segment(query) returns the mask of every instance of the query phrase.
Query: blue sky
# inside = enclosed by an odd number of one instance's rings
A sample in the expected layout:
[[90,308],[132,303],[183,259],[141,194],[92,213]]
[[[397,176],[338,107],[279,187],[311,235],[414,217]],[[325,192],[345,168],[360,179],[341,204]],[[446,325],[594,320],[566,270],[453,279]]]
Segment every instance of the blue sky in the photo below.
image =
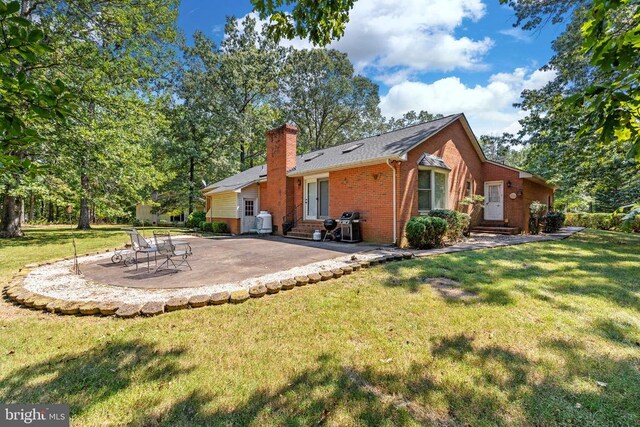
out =
[[[525,114],[511,106],[518,101],[520,92],[526,88],[539,88],[554,77],[554,72],[539,70],[552,56],[551,43],[563,28],[549,25],[533,32],[527,32],[511,27],[515,20],[513,11],[496,0],[358,0],[351,13],[344,37],[330,46],[347,53],[358,72],[370,78],[380,86],[381,108],[384,115],[397,117],[410,110],[427,110],[432,113],[450,114],[464,111],[477,135],[519,131],[518,121]],[[251,3],[240,0],[182,0],[178,24],[189,38],[198,29],[219,43],[222,37],[226,16],[241,18],[251,12]],[[300,49],[311,47],[304,39],[284,42]]]

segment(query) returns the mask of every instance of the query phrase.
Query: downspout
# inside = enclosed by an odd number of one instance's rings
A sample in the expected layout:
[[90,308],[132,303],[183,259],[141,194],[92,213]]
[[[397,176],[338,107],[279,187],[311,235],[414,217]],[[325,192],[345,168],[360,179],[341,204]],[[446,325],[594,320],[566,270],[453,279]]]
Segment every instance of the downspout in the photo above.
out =
[[393,173],[393,236],[394,244],[398,245],[397,244],[397,232],[396,203],[397,199],[396,194],[396,170],[394,166],[390,163],[390,159],[386,159],[386,164],[392,169]]

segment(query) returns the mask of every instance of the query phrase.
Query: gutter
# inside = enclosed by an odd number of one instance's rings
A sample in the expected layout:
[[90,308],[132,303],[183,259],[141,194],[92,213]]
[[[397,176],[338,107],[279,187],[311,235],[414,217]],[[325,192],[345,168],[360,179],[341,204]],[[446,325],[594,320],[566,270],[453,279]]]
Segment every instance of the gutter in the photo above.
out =
[[394,241],[393,243],[397,245],[397,223],[396,212],[397,208],[396,206],[397,202],[396,189],[396,171],[395,167],[390,164],[390,159],[386,159],[386,163],[393,171],[393,237]]

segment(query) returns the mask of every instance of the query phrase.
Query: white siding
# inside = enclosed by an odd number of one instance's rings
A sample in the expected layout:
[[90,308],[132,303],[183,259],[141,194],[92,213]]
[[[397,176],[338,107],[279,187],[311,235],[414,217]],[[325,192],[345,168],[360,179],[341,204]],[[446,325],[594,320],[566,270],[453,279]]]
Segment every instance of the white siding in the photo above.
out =
[[238,205],[238,212],[243,212],[244,207],[242,199],[245,198],[256,199],[255,210],[255,214],[257,215],[259,211],[259,187],[256,183],[241,190],[240,196],[237,201]]
[[238,201],[238,193],[232,192],[225,192],[212,195],[212,218],[239,218]]

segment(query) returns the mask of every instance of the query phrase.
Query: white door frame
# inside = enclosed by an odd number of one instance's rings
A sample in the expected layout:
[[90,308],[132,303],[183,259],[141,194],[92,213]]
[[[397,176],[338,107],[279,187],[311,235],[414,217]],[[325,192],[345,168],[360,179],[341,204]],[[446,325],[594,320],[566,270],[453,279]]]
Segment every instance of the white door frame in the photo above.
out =
[[[329,178],[329,173],[324,173],[326,174],[322,174],[306,177],[304,178],[303,201],[303,205],[304,213],[303,218],[306,220],[320,220],[319,215],[319,204],[317,205],[316,210],[316,216],[308,216],[308,202],[309,204],[308,195],[308,184],[311,182],[315,182],[316,186],[316,197],[320,196],[318,181]],[[327,203],[329,202],[327,199]]]
[[251,227],[247,227],[244,219],[249,217],[245,215],[245,200],[253,200],[253,214],[254,212],[253,218],[257,218],[256,217],[259,211],[258,210],[259,206],[258,205],[258,198],[254,197],[241,197],[241,228],[240,233],[248,233],[251,231]]
[[[485,197],[484,208],[484,212],[483,219],[489,221],[504,221],[504,181],[500,180],[501,181],[484,181],[484,193]],[[488,206],[489,200],[488,202],[489,191],[488,189],[490,185],[499,185],[500,189],[499,192],[500,200],[496,210],[494,211],[498,214],[494,217],[488,217],[488,213],[489,211]]]

